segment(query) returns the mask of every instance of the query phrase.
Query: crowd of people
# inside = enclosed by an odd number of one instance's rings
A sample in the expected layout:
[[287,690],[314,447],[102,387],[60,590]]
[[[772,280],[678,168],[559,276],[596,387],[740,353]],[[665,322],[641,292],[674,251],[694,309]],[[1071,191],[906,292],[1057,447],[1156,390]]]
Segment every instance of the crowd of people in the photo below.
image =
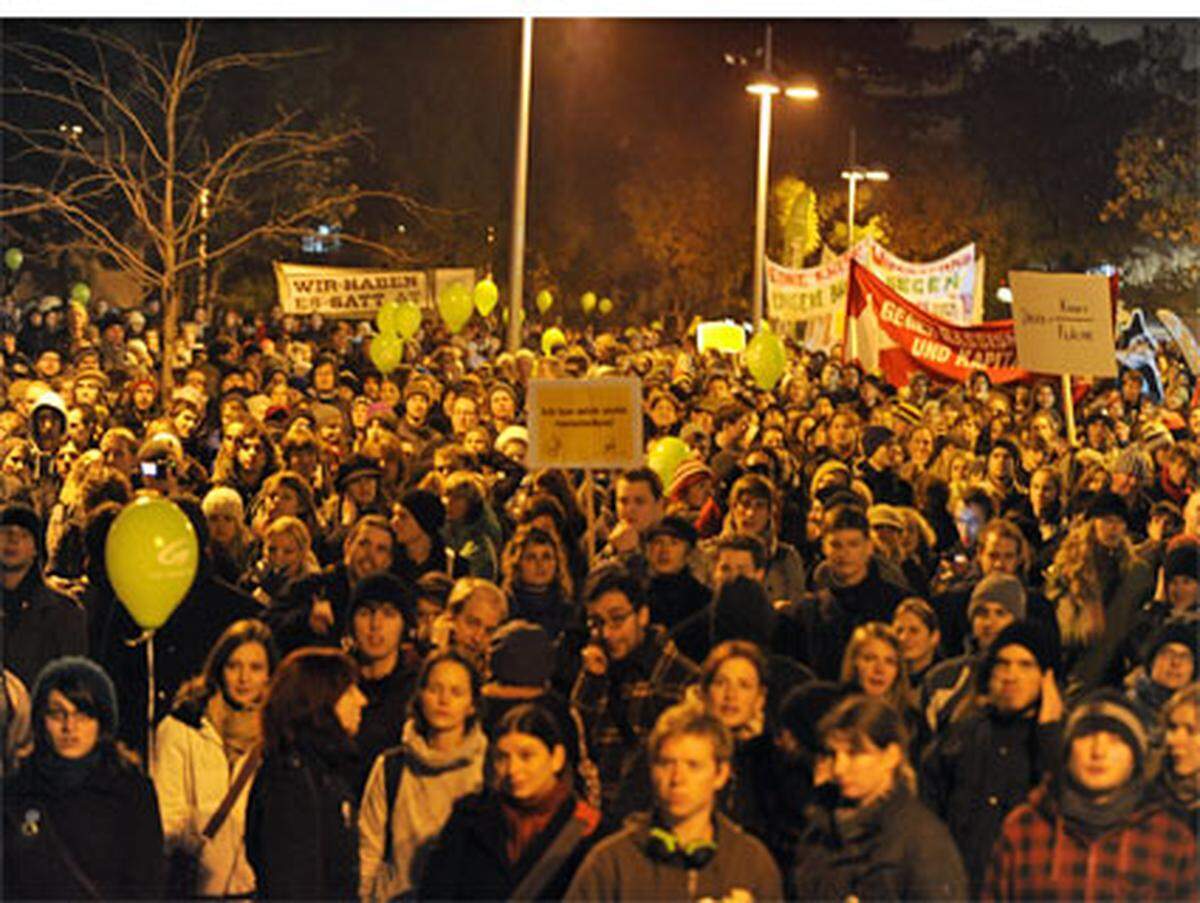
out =
[[[784,378],[763,390],[734,355],[697,351],[691,335],[658,327],[573,331],[547,353],[505,351],[485,320],[452,337],[429,315],[395,371],[380,374],[369,361],[364,323],[194,308],[164,349],[156,310],[8,300],[0,311],[0,580],[3,596],[3,884],[6,898],[637,899],[1193,899],[1197,893],[1196,829],[1200,815],[1200,410],[1197,375],[1167,336],[1142,338],[1156,369],[1073,385],[1079,435],[1071,442],[1058,380],[993,385],[983,370],[959,386],[916,372],[902,388],[790,339]],[[675,436],[689,452],[678,466],[593,473],[529,468],[524,402],[532,378],[640,376],[647,444]],[[143,495],[171,499],[200,537],[201,558],[192,588],[154,638],[154,658],[105,571],[107,533],[124,507]]]

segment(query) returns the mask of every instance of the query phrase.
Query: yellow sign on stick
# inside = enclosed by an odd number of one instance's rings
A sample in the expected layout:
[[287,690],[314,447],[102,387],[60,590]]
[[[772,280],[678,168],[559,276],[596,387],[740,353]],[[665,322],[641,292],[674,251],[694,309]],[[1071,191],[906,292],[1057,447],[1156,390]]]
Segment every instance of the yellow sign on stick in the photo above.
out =
[[626,469],[641,466],[644,462],[641,382],[637,377],[605,378],[595,379],[536,379],[530,381],[527,396],[528,427],[530,439],[528,466],[535,468]]
[[1018,365],[1036,373],[1100,377],[1117,376],[1109,280],[1105,276],[1014,271],[1009,274],[1013,297],[1013,312]]

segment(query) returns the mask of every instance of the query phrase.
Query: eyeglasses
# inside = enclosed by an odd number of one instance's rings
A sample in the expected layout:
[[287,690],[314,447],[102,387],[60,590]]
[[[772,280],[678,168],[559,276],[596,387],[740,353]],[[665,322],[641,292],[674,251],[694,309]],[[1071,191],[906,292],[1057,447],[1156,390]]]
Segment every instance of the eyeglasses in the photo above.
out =
[[590,631],[599,631],[605,628],[610,628],[616,630],[621,628],[635,613],[633,609],[629,609],[621,613],[615,613],[606,618],[594,616],[588,617],[586,622]]
[[46,719],[57,724],[67,724],[73,722],[78,723],[97,720],[94,716],[79,709],[69,710],[59,707],[52,707],[47,709],[45,716]]

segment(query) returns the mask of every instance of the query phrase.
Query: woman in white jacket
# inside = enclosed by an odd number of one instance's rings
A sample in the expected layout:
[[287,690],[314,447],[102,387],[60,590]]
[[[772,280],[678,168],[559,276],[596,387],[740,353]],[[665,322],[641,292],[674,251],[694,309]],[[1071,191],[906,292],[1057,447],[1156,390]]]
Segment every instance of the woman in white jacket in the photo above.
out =
[[413,896],[432,848],[458,800],[482,789],[487,740],[480,726],[480,678],[472,663],[455,650],[431,653],[423,665],[412,704],[412,715],[404,726],[401,744],[377,757],[365,787],[359,814],[360,870],[360,896],[363,901],[386,901]]
[[[167,850],[194,854],[198,865],[193,897],[250,896],[255,890],[255,875],[245,856],[244,837],[246,802],[261,753],[261,726],[259,711],[279,657],[269,628],[258,620],[247,619],[231,624],[213,646],[202,673],[179,689],[172,712],[157,727],[152,777],[157,792]],[[211,837],[203,836],[208,825],[243,771],[247,772],[227,814]],[[185,894],[188,888],[171,888]]]

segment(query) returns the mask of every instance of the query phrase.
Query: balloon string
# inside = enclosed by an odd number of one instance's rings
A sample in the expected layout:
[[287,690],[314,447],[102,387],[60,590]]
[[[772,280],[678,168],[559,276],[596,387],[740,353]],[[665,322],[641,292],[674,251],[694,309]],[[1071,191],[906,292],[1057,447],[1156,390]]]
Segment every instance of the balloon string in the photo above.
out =
[[154,630],[147,630],[144,634],[147,662],[147,685],[148,689],[147,706],[147,771],[152,774],[153,768],[155,745],[155,687]]

